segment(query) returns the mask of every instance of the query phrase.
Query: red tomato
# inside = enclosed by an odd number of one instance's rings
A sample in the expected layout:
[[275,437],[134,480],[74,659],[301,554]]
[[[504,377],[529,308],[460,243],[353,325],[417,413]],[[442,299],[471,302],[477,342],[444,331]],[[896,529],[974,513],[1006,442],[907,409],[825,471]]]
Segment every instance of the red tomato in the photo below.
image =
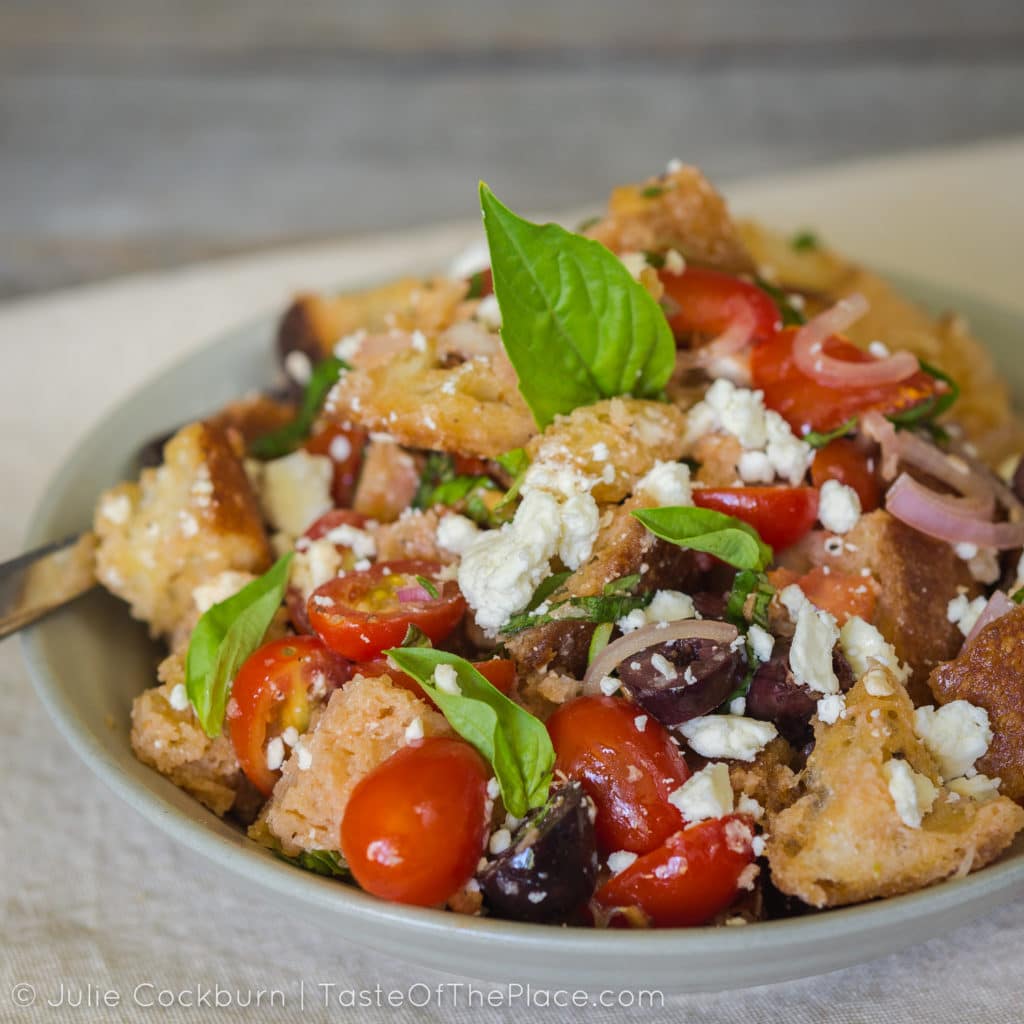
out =
[[693,926],[703,924],[733,903],[742,888],[741,877],[754,860],[752,849],[753,832],[746,817],[731,815],[727,817],[700,822],[670,836],[662,846],[640,857],[623,871],[606,882],[595,894],[594,900],[606,909],[638,907],[655,927]]
[[818,502],[818,491],[811,487],[771,486],[751,486],[747,487],[709,488],[694,487],[692,500],[696,506],[715,510],[735,517],[754,527],[766,544],[777,550],[790,546],[807,534],[817,520]]
[[678,809],[668,801],[668,795],[685,782],[691,773],[682,755],[665,728],[649,715],[640,730],[635,722],[642,710],[626,701],[610,697],[587,696],[565,703],[548,719],[547,726],[556,754],[556,769],[579,781],[598,808],[595,826],[598,846],[604,853],[624,849],[639,853],[650,852],[684,824]]
[[233,682],[227,717],[229,732],[240,765],[244,773],[264,796],[269,796],[280,773],[267,767],[266,743],[291,726],[301,733],[308,729],[311,693],[319,688],[334,688],[345,683],[350,675],[350,666],[315,637],[295,636],[270,642],[257,649],[243,664]]
[[772,338],[781,327],[781,317],[775,304],[766,293],[755,285],[719,271],[688,266],[681,275],[664,271],[659,275],[671,307],[667,312],[669,324],[676,337],[696,334],[711,337],[721,334],[741,317],[749,317],[753,327],[753,340],[759,342]]
[[491,267],[487,267],[475,273],[468,279],[469,291],[475,294],[473,297],[478,299],[493,293],[493,276]]
[[817,451],[812,462],[811,475],[814,485],[819,488],[826,480],[835,479],[856,491],[861,503],[862,511],[866,513],[877,509],[881,502],[881,489],[874,457],[865,454],[852,438],[838,438]]
[[[751,368],[754,387],[763,390],[766,406],[779,412],[799,435],[812,430],[826,432],[836,429],[855,415],[872,410],[888,414],[906,410],[935,394],[937,390],[936,380],[922,370],[895,384],[864,387],[830,387],[816,383],[797,368],[792,356],[792,347],[797,328],[787,328],[753,350]],[[833,337],[824,342],[824,351],[827,355],[855,363],[872,361],[874,357],[844,339]]]
[[818,567],[801,576],[788,569],[780,568],[768,573],[769,580],[776,589],[780,590],[795,582],[813,604],[835,616],[840,627],[850,618],[856,616],[868,622],[872,621],[877,599],[878,586],[872,577],[840,572],[830,568]]
[[350,509],[335,508],[328,511],[313,522],[306,530],[303,536],[311,540],[317,540],[322,539],[335,528],[341,526],[351,526],[362,530],[369,521],[367,517]]
[[[453,631],[465,612],[466,604],[456,583],[440,579],[441,566],[434,562],[408,560],[379,563],[368,569],[332,579],[315,590],[307,602],[307,614],[313,629],[331,649],[353,661],[367,661],[378,657],[384,650],[401,644],[410,625],[415,625],[437,644]],[[435,598],[416,581],[418,575],[433,583],[439,595]]]
[[[509,659],[496,658],[491,660],[472,663],[474,667],[497,689],[506,696],[511,696],[516,684],[516,671],[514,662]],[[415,680],[407,674],[389,666],[385,659],[378,659],[355,666],[354,671],[369,677],[388,675],[395,684],[402,687],[436,707],[433,702]]]
[[360,886],[377,897],[400,903],[428,906],[442,903],[473,877],[487,833],[486,804],[489,769],[478,753],[464,741],[448,738],[431,738],[405,746],[364,777],[353,790],[344,812],[340,833],[342,852]]
[[360,471],[364,447],[368,436],[365,430],[357,428],[346,428],[331,424],[311,435],[302,447],[311,454],[326,455],[332,459],[334,470],[332,485],[332,496],[335,503],[343,508],[351,505]]

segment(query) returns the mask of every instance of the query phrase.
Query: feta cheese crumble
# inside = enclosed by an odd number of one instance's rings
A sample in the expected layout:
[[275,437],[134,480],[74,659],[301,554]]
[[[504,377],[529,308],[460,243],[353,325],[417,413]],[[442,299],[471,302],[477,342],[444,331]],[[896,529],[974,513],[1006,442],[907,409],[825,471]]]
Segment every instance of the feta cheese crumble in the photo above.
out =
[[824,482],[820,489],[818,518],[824,528],[836,534],[846,534],[858,523],[861,513],[861,504],[857,492],[852,488],[833,479]]
[[857,616],[852,616],[843,626],[840,632],[840,642],[841,648],[856,677],[861,677],[877,664],[891,672],[900,683],[905,683],[910,674],[910,669],[900,662],[893,645],[888,642],[876,627]]
[[480,531],[476,523],[464,516],[457,514],[447,514],[442,517],[438,524],[435,535],[438,546],[457,555],[462,555],[470,545],[479,536]]
[[642,498],[652,502],[658,507],[686,507],[692,505],[692,493],[689,467],[684,463],[657,461],[653,467],[640,479],[634,489],[635,493]]
[[452,695],[461,695],[461,689],[458,682],[456,669],[451,665],[442,663],[437,665],[434,671],[433,677],[433,681],[437,688],[443,692]]
[[763,663],[770,660],[774,647],[775,639],[773,635],[756,623],[750,626],[747,637],[756,658]]
[[317,518],[333,507],[331,488],[334,470],[332,461],[328,456],[314,455],[300,449],[289,455],[263,463],[259,472],[259,497],[266,518],[275,528],[297,537]]
[[181,683],[177,683],[172,689],[168,698],[168,702],[172,709],[179,711],[185,711],[189,706],[189,700],[185,685]]
[[424,730],[422,717],[416,716],[408,725],[405,730],[405,739],[408,744],[424,738]]
[[631,865],[637,859],[638,855],[632,851],[620,850],[608,855],[607,864],[610,872],[614,875],[619,874]]
[[980,773],[967,778],[954,778],[947,783],[949,790],[961,797],[978,800],[984,800],[998,795],[1000,778],[992,778]]
[[889,791],[899,816],[905,825],[911,828],[920,828],[923,819],[930,811],[939,792],[927,777],[913,770],[904,759],[891,759],[882,764],[882,772],[887,782]]
[[719,762],[707,765],[700,771],[693,774],[683,785],[669,794],[668,801],[677,807],[687,822],[692,824],[700,821],[722,817],[732,812],[734,808],[734,797],[727,765]]
[[843,694],[832,694],[817,700],[817,714],[820,721],[827,725],[831,725],[846,716],[846,702]]
[[679,726],[679,730],[695,752],[706,758],[753,761],[756,756],[778,733],[776,727],[771,723],[734,715],[709,715],[692,719]]
[[987,711],[964,700],[956,700],[937,708],[931,705],[916,708],[914,715],[914,730],[936,761],[944,781],[974,774],[974,765],[977,759],[985,755],[993,738]]
[[981,595],[971,600],[964,594],[960,594],[948,601],[947,610],[947,620],[956,625],[960,631],[965,637],[970,634],[987,603],[987,599]]
[[800,606],[796,618],[796,625],[789,657],[790,667],[796,680],[813,690],[826,695],[839,693],[839,682],[833,667],[833,649],[840,636],[834,617],[805,600]]

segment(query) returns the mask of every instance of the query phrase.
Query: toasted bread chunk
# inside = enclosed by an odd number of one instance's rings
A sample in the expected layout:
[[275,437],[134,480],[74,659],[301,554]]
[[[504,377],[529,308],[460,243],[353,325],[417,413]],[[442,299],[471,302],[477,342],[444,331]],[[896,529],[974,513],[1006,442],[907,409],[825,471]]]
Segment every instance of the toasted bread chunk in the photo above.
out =
[[373,531],[377,546],[377,557],[379,561],[418,559],[449,564],[457,558],[452,552],[440,547],[437,541],[437,529],[442,516],[435,510],[414,510],[401,515],[396,522],[383,524]]
[[258,840],[269,834],[287,856],[306,850],[338,850],[341,822],[349,796],[361,778],[407,743],[406,729],[417,717],[422,723],[424,736],[448,735],[452,731],[443,717],[407,690],[394,685],[387,676],[369,678],[357,675],[343,688],[335,691],[311,733],[306,734],[283,767],[283,774],[251,835]]
[[954,660],[939,666],[932,672],[929,682],[936,699],[942,705],[961,698],[987,711],[994,736],[988,751],[977,763],[978,771],[1002,780],[1001,791],[1024,805],[1024,607],[1018,607],[986,626]]
[[375,439],[370,441],[365,450],[362,470],[353,500],[353,510],[379,522],[388,523],[395,521],[410,504],[416,493],[419,483],[420,473],[415,458],[390,439]]
[[154,768],[217,814],[223,816],[234,808],[242,813],[258,805],[258,796],[242,774],[230,739],[224,734],[212,739],[205,734],[190,704],[180,708],[172,706],[172,693],[185,682],[184,654],[174,654],[165,659],[157,669],[161,685],[143,692],[133,701],[131,741],[133,750],[140,761]]
[[164,465],[143,471],[138,483],[123,483],[104,493],[97,506],[94,528],[98,536],[97,577],[103,585],[130,604],[133,616],[147,622],[153,635],[169,636],[192,613],[194,588],[227,570],[263,573],[270,563],[270,550],[257,502],[240,459],[222,431],[209,424],[195,423],[185,427],[166,445]]
[[957,556],[950,545],[932,539],[904,524],[881,509],[862,517],[857,524],[844,538],[844,551],[838,556],[825,562],[838,570],[855,573],[866,565],[879,585],[874,624],[895,647],[899,658],[911,667],[913,673],[908,689],[917,704],[930,703],[932,698],[927,685],[928,675],[937,664],[954,657],[962,644],[963,636],[947,616],[948,601],[957,595],[958,586],[973,594],[978,589],[965,562]]
[[[847,695],[845,716],[829,727],[814,719],[815,747],[798,782],[799,799],[781,811],[769,813],[767,854],[775,886],[815,907],[836,906],[909,892],[953,876],[964,875],[991,862],[1007,847],[1024,824],[1024,811],[1003,795],[983,801],[959,797],[941,786],[936,764],[913,730],[913,705],[903,688],[889,675],[891,695],[872,696],[861,679]],[[898,810],[883,766],[902,761],[934,786],[935,800],[929,811],[926,807],[919,827],[910,827]]]
[[207,419],[207,423],[224,431],[233,442],[238,441],[247,443],[284,426],[294,419],[298,407],[292,402],[279,400],[257,393],[228,403],[215,415]]
[[796,752],[783,737],[778,736],[760,751],[752,762],[729,761],[730,782],[737,797],[742,795],[755,799],[768,813],[774,813],[790,803],[796,780],[794,768],[797,762]]
[[676,250],[687,260],[733,273],[752,273],[755,268],[723,200],[696,167],[686,166],[638,184],[622,186],[612,191],[606,216],[588,229],[587,233],[617,253]]

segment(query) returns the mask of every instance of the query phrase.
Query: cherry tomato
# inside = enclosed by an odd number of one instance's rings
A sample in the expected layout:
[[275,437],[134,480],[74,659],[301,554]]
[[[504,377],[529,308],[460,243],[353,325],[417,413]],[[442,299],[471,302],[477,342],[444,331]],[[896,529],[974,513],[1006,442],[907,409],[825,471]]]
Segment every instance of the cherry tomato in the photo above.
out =
[[[487,661],[473,662],[473,666],[497,689],[506,696],[511,696],[516,684],[516,670],[513,660],[496,658]],[[405,673],[389,666],[385,659],[378,659],[355,666],[353,671],[368,677],[388,675],[395,684],[402,687],[436,707],[430,698],[414,679]]]
[[[466,604],[456,583],[440,579],[441,566],[434,562],[409,560],[379,563],[370,568],[330,580],[315,590],[307,602],[307,614],[314,630],[332,650],[356,662],[377,658],[384,650],[401,644],[410,625],[415,625],[437,644],[453,631],[465,612]],[[439,596],[433,596],[416,580],[417,575],[430,581]]]
[[406,904],[432,906],[443,902],[473,877],[487,833],[486,806],[489,769],[478,753],[464,741],[448,738],[431,738],[405,746],[364,777],[354,788],[345,809],[340,831],[342,852],[361,888],[380,898]]
[[755,285],[719,271],[688,266],[681,275],[664,271],[659,275],[671,305],[667,315],[670,327],[677,338],[693,334],[713,337],[722,333],[741,317],[749,318],[753,328],[752,339],[758,343],[773,337],[781,326],[781,317],[775,304],[767,294]]
[[267,767],[266,743],[290,727],[301,733],[308,728],[311,695],[319,689],[335,688],[344,684],[350,676],[350,666],[315,637],[293,636],[270,642],[257,649],[243,664],[233,683],[227,718],[229,732],[240,766],[247,777],[264,796],[270,796],[280,772]]
[[693,501],[696,506],[715,510],[735,517],[754,527],[766,544],[779,551],[795,543],[808,533],[817,519],[818,493],[816,488],[783,486],[750,486],[719,488],[693,488]]
[[339,526],[351,526],[358,529],[364,529],[368,521],[368,517],[349,509],[336,508],[330,510],[318,518],[308,527],[303,536],[311,540],[322,540],[326,535]]
[[830,568],[818,567],[801,576],[789,569],[779,568],[769,573],[769,580],[778,591],[795,582],[813,604],[835,616],[840,627],[850,618],[856,616],[868,622],[872,621],[877,600],[878,586],[872,577],[840,572]]
[[332,498],[338,506],[346,507],[352,504],[362,462],[363,450],[368,437],[367,432],[359,428],[345,428],[332,424],[319,430],[307,439],[303,447],[312,454],[325,455],[331,458],[334,465],[332,485]]
[[[546,722],[556,754],[555,769],[580,782],[597,807],[595,826],[598,846],[604,853],[623,849],[643,854],[653,849],[684,824],[679,810],[666,798],[689,778],[689,767],[665,728],[656,720],[625,700],[609,697],[584,696],[562,705]],[[644,728],[637,727],[638,716]]]
[[881,489],[874,457],[866,454],[852,438],[838,438],[817,451],[811,466],[811,475],[814,485],[819,488],[826,480],[834,479],[850,487],[857,492],[864,514],[877,509],[881,502]]
[[[779,412],[797,433],[801,435],[811,430],[825,432],[834,430],[854,416],[873,409],[888,414],[906,410],[937,393],[936,380],[922,370],[895,384],[863,387],[831,387],[816,383],[797,368],[792,356],[792,348],[797,328],[787,328],[753,350],[751,364],[753,386],[763,391],[766,406]],[[844,339],[833,337],[824,342],[824,351],[827,355],[854,363],[873,361],[874,357]]]
[[639,908],[653,925],[659,927],[693,926],[704,924],[735,901],[742,887],[742,875],[754,861],[752,846],[753,832],[746,817],[732,815],[722,818],[702,821],[672,835],[658,848],[640,857],[623,871],[606,882],[595,894],[594,901],[606,908]]

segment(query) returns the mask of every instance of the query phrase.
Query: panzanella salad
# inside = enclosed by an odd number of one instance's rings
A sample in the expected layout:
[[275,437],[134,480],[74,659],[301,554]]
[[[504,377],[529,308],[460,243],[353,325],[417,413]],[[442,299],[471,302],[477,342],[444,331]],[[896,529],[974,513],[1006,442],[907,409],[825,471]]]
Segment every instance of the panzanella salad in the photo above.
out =
[[511,920],[596,927],[664,927],[744,923],[901,894],[982,868],[1004,852],[1024,823],[1024,591],[1021,434],[989,359],[956,316],[936,320],[805,232],[789,239],[736,221],[697,170],[674,162],[663,175],[614,191],[606,214],[575,231],[522,219],[480,185],[486,244],[464,254],[448,276],[400,280],[357,294],[299,296],[281,321],[278,344],[291,398],[247,397],[173,435],[155,466],[103,495],[96,514],[99,577],[169,648],[155,685],[134,700],[131,738],[138,757],[287,861],[391,901]]

